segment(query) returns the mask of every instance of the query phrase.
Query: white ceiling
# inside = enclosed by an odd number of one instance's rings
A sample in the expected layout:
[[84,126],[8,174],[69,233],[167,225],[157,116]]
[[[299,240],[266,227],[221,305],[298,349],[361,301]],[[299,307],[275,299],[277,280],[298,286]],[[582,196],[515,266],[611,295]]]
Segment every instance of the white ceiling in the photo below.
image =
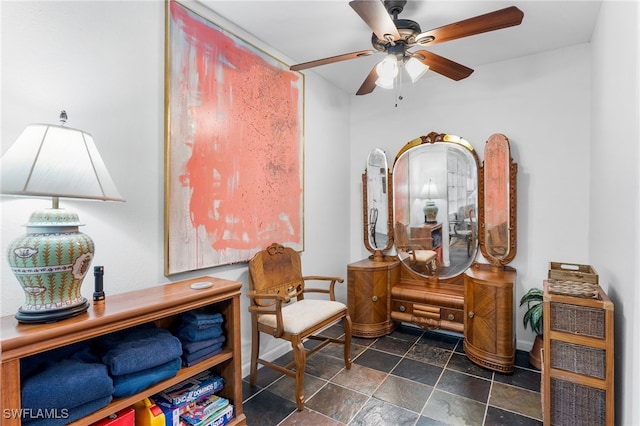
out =
[[[425,31],[465,19],[514,5],[525,13],[521,25],[439,44],[429,48],[433,52],[472,68],[486,64],[560,48],[590,41],[602,0],[576,1],[547,1],[543,0],[523,1],[485,1],[481,0],[459,1],[409,0],[399,17],[416,21]],[[371,49],[371,31],[345,0],[290,0],[286,1],[252,0],[223,1],[219,0],[199,0],[204,5],[290,58],[295,64],[351,52]],[[349,93],[355,93],[373,66],[384,57],[381,52],[370,56],[317,67],[307,70],[315,72]],[[447,78],[434,73],[428,73],[429,78]]]

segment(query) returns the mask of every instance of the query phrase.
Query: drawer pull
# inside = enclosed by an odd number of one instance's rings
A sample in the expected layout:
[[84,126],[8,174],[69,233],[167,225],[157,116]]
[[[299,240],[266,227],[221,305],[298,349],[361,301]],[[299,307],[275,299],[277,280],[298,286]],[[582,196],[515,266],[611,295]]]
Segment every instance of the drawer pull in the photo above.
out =
[[472,311],[471,310],[468,314],[469,318],[473,318],[475,315],[476,314]]
[[375,296],[372,296],[372,300],[373,302],[377,302],[378,299],[377,296],[373,295]]
[[448,319],[449,321],[453,321],[455,319],[455,315],[451,313],[449,314],[448,315]]
[[399,309],[401,312],[405,312],[406,309],[404,305],[400,305]]

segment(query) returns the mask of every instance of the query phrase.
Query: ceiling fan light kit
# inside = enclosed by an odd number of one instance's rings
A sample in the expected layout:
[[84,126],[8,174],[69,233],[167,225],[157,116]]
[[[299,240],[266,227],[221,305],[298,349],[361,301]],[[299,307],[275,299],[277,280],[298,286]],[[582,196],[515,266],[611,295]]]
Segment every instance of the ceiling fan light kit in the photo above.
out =
[[[392,89],[400,67],[405,68],[413,83],[419,80],[429,69],[448,78],[458,81],[471,75],[473,69],[446,58],[425,50],[413,52],[408,50],[417,45],[422,47],[519,25],[524,17],[523,11],[514,6],[477,16],[423,32],[418,23],[408,19],[399,19],[398,16],[403,10],[408,0],[386,0],[382,1],[362,0],[353,0],[348,3],[352,8],[372,30],[371,43],[375,51],[369,50],[359,51],[293,65],[289,69],[296,71],[371,55],[377,51],[387,53],[386,57],[373,67],[355,95],[364,95],[372,92],[376,86]],[[388,76],[387,72],[394,73],[393,77]],[[393,64],[395,59],[395,69]]]

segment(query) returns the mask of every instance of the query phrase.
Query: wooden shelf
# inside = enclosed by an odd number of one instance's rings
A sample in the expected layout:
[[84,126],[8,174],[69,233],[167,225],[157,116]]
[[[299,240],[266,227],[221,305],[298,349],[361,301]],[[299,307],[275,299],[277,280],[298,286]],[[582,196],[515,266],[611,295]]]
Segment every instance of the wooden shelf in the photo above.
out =
[[[130,397],[114,399],[108,406],[71,424],[83,425],[95,422],[202,371],[212,369],[224,378],[226,387],[219,393],[233,402],[236,416],[229,424],[234,425],[245,425],[246,420],[242,407],[240,344],[240,315],[239,300],[241,283],[212,277],[200,277],[192,279],[109,296],[104,304],[92,305],[88,311],[76,317],[50,324],[21,324],[12,316],[1,317],[0,322],[2,355],[0,381],[2,410],[20,408],[20,359],[32,355],[152,321],[159,325],[170,324],[175,315],[201,307],[214,305],[216,310],[222,313],[225,319],[224,325],[227,336],[225,349],[219,354],[194,366],[182,368],[177,375]],[[204,281],[214,284],[210,288],[197,290],[190,288],[191,284]],[[22,424],[19,418],[3,418],[3,425],[13,426]]]

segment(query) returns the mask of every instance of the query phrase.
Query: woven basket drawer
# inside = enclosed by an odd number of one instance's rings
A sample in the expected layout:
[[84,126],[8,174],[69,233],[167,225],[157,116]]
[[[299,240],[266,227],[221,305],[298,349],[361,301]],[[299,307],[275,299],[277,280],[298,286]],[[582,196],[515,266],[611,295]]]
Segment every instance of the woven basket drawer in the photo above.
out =
[[557,340],[551,340],[551,367],[554,368],[585,375],[601,379],[605,379],[606,373],[606,351],[602,349],[579,345]]
[[550,394],[551,402],[550,420],[552,425],[604,425],[606,420],[606,391],[591,387],[555,378],[551,378]]
[[570,304],[550,302],[550,319],[551,317],[550,327],[552,330],[578,334],[603,339],[605,338],[605,310],[601,309]]

